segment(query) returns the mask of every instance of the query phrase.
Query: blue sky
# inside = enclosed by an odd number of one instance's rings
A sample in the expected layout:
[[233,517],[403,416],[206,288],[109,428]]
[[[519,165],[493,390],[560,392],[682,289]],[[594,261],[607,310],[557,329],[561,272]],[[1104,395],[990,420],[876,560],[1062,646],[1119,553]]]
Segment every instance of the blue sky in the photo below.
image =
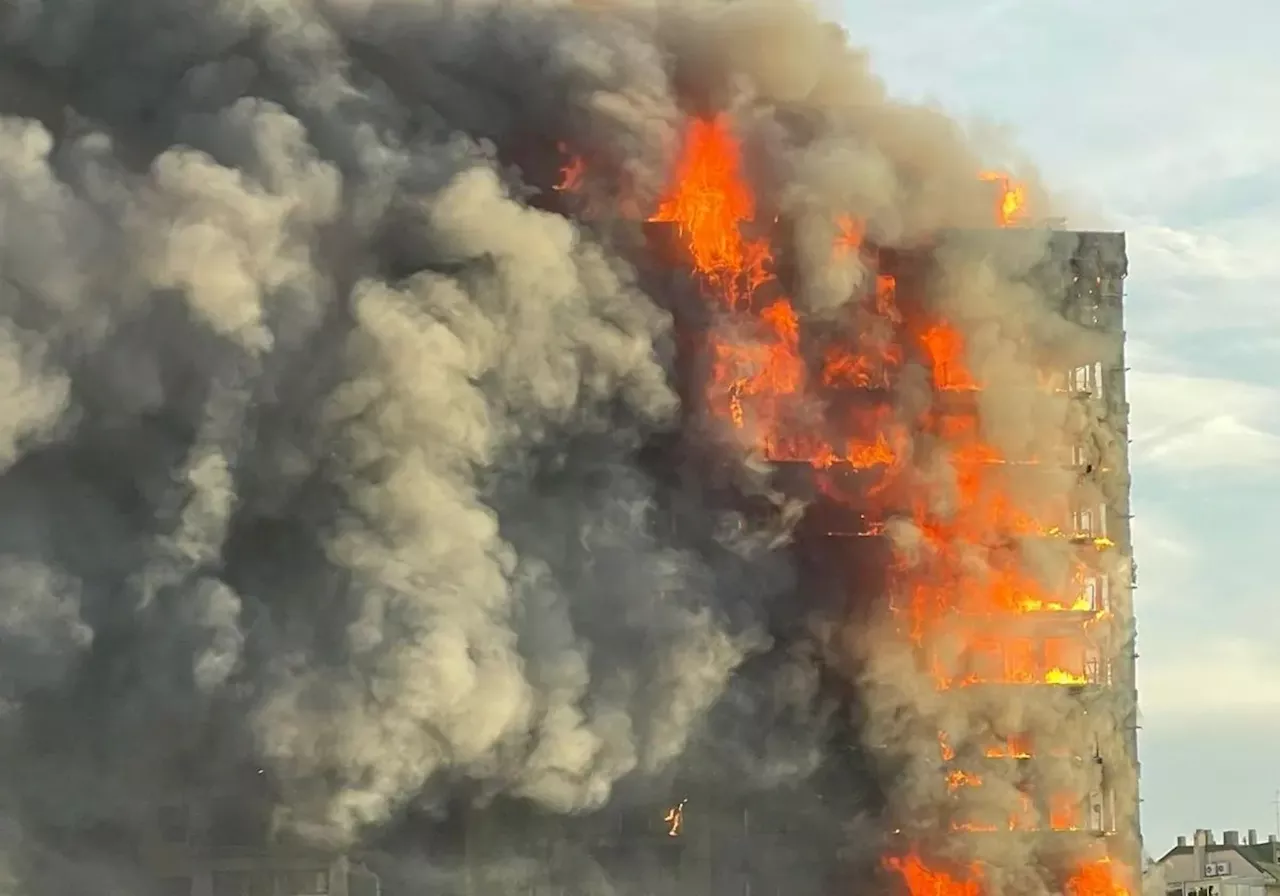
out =
[[826,0],[824,5],[872,55],[874,68],[900,97],[932,100],[960,117],[1000,124],[1064,202],[1072,227],[1127,230],[1131,263],[1127,291],[1139,628],[1144,820],[1148,851],[1157,857],[1197,827],[1276,830],[1280,776],[1280,417],[1280,52],[1280,0]]

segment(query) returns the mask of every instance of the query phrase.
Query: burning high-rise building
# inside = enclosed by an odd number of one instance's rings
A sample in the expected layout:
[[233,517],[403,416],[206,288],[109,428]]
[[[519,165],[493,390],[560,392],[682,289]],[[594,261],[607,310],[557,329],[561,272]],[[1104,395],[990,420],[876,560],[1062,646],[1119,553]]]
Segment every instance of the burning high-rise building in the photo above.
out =
[[1139,856],[1121,315],[1123,237],[1042,226],[1053,205],[1031,171],[1006,176],[943,112],[893,100],[848,37],[802,0],[70,0],[0,4],[0,785],[0,891],[28,896],[373,890],[405,896],[846,896],[849,892],[941,896],[1118,896]]
[[[684,344],[703,361],[685,366],[691,402],[774,465],[780,490],[808,494],[794,549],[804,589],[820,594],[829,657],[880,702],[861,730],[862,744],[885,775],[880,809],[892,828],[882,866],[899,874],[913,896],[982,893],[990,876],[998,892],[1058,891],[1080,896],[1133,892],[1139,861],[1135,687],[1121,295],[1127,264],[1123,234],[1067,232],[1027,222],[1024,189],[1005,176],[981,176],[999,187],[990,228],[946,232],[907,248],[872,245],[857,219],[834,219],[831,252],[858,255],[865,271],[849,304],[833,315],[800,320],[785,276],[787,243],[775,222],[760,233],[731,122],[723,118],[692,121],[674,185],[653,219],[676,228],[658,242],[679,241],[701,297],[718,308]],[[1019,289],[986,305],[974,290],[1002,264]],[[1006,326],[1018,335],[996,355],[970,348],[973,343],[997,344]]]

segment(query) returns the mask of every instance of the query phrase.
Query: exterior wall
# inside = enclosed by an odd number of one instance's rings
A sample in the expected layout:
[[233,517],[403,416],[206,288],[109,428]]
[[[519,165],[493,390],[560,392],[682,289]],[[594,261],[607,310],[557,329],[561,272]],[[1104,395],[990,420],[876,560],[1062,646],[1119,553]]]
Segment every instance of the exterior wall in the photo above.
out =
[[[1159,863],[1164,875],[1164,879],[1169,886],[1195,883],[1205,880],[1200,861],[1193,851],[1185,854],[1177,854],[1169,856]],[[1259,873],[1257,869],[1235,849],[1228,847],[1208,847],[1204,857],[1204,863],[1226,863],[1229,867],[1229,876],[1257,877]]]
[[217,840],[207,813],[198,804],[166,806],[139,845],[140,858],[160,885],[162,896],[377,896],[379,889],[376,877],[341,857],[273,844],[268,837],[256,838],[252,825],[246,825],[234,844]]
[[179,861],[169,861],[157,869],[157,877],[163,882],[162,889],[164,896],[349,896],[346,865],[340,861],[319,863],[314,861],[276,857],[236,858],[232,859],[192,856]]
[[[1202,857],[1193,852],[1170,855],[1160,862],[1158,867],[1164,879],[1165,896],[1278,896],[1280,887],[1273,877],[1261,871],[1238,851],[1230,847],[1210,846]],[[1204,876],[1204,865],[1226,863],[1226,872],[1209,877]]]
[[1166,889],[1166,896],[1274,896],[1280,889],[1269,886],[1264,882],[1256,881],[1225,881],[1212,879],[1185,883],[1179,886],[1169,885]]
[[1086,430],[1087,440],[1079,446],[1075,464],[1084,466],[1082,479],[1096,486],[1098,500],[1087,508],[1088,519],[1077,521],[1080,528],[1091,528],[1083,535],[1101,536],[1113,545],[1111,559],[1100,558],[1097,568],[1103,579],[1099,589],[1110,615],[1106,674],[1094,682],[1107,688],[1102,713],[1121,733],[1123,748],[1119,755],[1099,755],[1115,809],[1108,852],[1131,869],[1141,868],[1142,846],[1140,818],[1136,668],[1136,624],[1133,601],[1137,567],[1133,564],[1130,520],[1129,419],[1125,374],[1123,285],[1127,270],[1125,236],[1121,233],[1059,233],[1052,234],[1051,251],[1061,282],[1064,316],[1100,333],[1097,352],[1068,373],[1068,388],[1086,419],[1095,423]]

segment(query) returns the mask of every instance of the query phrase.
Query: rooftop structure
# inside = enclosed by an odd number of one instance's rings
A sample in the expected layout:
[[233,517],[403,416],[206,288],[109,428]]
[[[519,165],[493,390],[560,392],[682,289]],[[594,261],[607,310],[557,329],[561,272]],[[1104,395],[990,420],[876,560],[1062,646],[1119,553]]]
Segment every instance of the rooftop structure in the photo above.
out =
[[1162,879],[1166,896],[1273,896],[1280,891],[1280,841],[1274,833],[1261,841],[1256,830],[1248,830],[1243,840],[1239,831],[1229,830],[1223,832],[1221,842],[1217,842],[1212,831],[1201,829],[1190,839],[1185,836],[1178,837],[1177,844],[1153,864],[1152,873]]

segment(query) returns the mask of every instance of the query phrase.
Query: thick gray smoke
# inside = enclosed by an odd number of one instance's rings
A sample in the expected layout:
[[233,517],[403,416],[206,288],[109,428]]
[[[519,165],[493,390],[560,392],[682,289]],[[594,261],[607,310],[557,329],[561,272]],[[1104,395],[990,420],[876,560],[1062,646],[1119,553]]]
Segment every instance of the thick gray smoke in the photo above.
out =
[[[489,806],[490,848],[467,856],[492,892],[523,892],[546,877],[526,832],[563,842],[554,864],[564,893],[716,892],[707,880],[675,885],[646,857],[615,856],[623,876],[575,844],[574,818],[604,806],[677,801],[693,781],[735,793],[776,786],[775,805],[802,804],[834,842],[869,844],[864,806],[824,807],[812,782],[835,719],[822,694],[817,647],[777,643],[778,620],[804,615],[783,551],[792,514],[744,452],[722,450],[712,467],[651,449],[681,426],[671,314],[682,291],[650,267],[635,216],[648,213],[668,178],[686,116],[709,108],[733,110],[765,205],[795,225],[800,307],[822,315],[844,299],[863,274],[856,262],[832,260],[830,221],[855,213],[880,242],[908,244],[940,228],[986,223],[991,200],[959,128],[934,111],[892,103],[842,33],[798,1],[566,3],[436,0],[0,0],[0,832],[0,894],[131,892],[155,872],[133,849],[163,808],[188,798],[260,808],[279,833],[336,851],[376,848],[395,858],[383,871],[395,892],[449,892],[463,883],[414,831],[444,829]],[[556,192],[564,147],[588,160],[588,177],[572,203]],[[722,491],[747,492],[770,512],[750,517],[720,501]],[[778,857],[778,886],[800,886],[805,860]],[[957,264],[974,296],[1000,276]],[[1017,305],[969,308],[980,324]]]

